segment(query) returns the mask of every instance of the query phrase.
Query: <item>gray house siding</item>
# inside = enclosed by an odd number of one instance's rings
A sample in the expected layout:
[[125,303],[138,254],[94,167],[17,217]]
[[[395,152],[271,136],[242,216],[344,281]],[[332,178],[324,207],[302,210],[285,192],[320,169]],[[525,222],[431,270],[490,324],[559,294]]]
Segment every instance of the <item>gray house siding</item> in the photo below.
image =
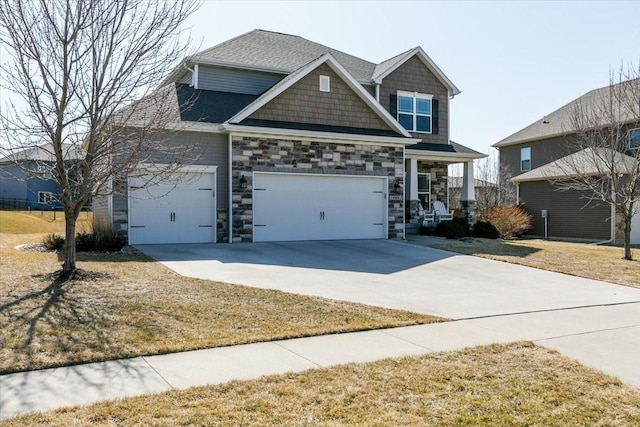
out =
[[[216,178],[217,182],[216,194],[217,206],[217,216],[218,220],[217,229],[220,238],[226,233],[228,212],[228,136],[224,134],[201,133],[195,132],[179,132],[173,137],[172,144],[189,146],[196,157],[188,164],[193,165],[217,166]],[[113,220],[116,230],[126,237],[128,230],[128,192],[126,180],[118,180],[114,182],[115,192],[112,199],[113,203]],[[163,159],[154,159],[159,163]]]
[[[198,66],[198,89],[245,94],[257,95],[262,93],[282,79],[285,75],[237,69],[205,66]],[[184,83],[191,84],[191,72],[184,77],[180,83]]]
[[437,78],[424,64],[418,57],[414,56],[408,60],[397,69],[383,79],[380,89],[380,104],[388,111],[390,111],[390,99],[391,95],[396,95],[399,90],[433,95],[435,100],[438,100],[439,108],[438,128],[439,128],[438,134],[412,133],[413,137],[420,138],[425,142],[436,143],[449,143],[448,126],[448,108],[449,99],[447,89]]
[[568,142],[567,137],[556,137],[546,139],[518,144],[500,148],[500,164],[507,167],[513,177],[526,172],[521,170],[521,149],[531,147],[531,170],[547,164],[578,150]]
[[[328,65],[322,64],[250,116],[251,119],[291,122],[298,123],[328,125],[349,127],[354,126],[361,128],[383,130],[391,129]],[[319,89],[319,75],[330,76],[330,92],[321,92]]]
[[591,203],[585,207],[587,201],[578,191],[557,191],[553,185],[547,181],[535,181],[519,183],[519,194],[522,207],[532,215],[533,228],[527,233],[538,236],[544,236],[544,219],[540,216],[543,209],[548,210],[548,237],[599,240],[609,239],[611,235],[611,207],[606,204],[599,204]]

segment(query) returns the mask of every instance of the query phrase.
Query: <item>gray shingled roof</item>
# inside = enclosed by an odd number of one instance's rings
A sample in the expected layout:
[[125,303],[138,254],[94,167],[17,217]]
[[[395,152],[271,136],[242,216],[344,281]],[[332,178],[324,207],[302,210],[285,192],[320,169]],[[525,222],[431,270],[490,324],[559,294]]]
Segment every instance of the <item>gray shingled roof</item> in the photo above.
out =
[[[449,188],[462,188],[463,182],[463,177],[457,176],[448,176],[448,184]],[[474,187],[496,187],[497,185],[496,183],[480,179],[474,178]]]
[[[211,63],[248,68],[266,69],[280,72],[287,74],[300,68],[326,53],[331,53],[349,72],[355,79],[361,82],[369,82],[374,71],[376,64],[356,57],[298,36],[256,29],[195,54],[188,58],[189,63]],[[177,81],[189,71],[183,68],[169,77],[169,81]]]
[[[493,147],[498,148],[530,141],[539,140],[572,133],[572,128],[571,119],[577,107],[584,108],[596,108],[601,102],[609,97],[610,91],[610,86],[605,87],[593,90],[558,109],[517,132],[494,144]],[[636,79],[625,82],[619,83],[617,85],[636,85],[640,84],[640,79]],[[633,120],[634,118],[630,116],[621,118],[624,120]],[[640,120],[639,116],[634,119]]]
[[414,49],[410,49],[384,61],[379,64],[377,64],[371,77],[374,80],[396,65],[399,62],[403,61],[406,55]]
[[617,170],[621,173],[627,173],[634,170],[637,166],[637,160],[625,154],[606,148],[588,148],[581,151],[574,153],[510,179],[515,182],[547,180],[567,178],[580,175],[600,175],[607,174],[609,170],[609,165],[615,162]]
[[[34,146],[11,153],[0,159],[0,163],[9,163],[17,161],[34,161],[51,162],[55,161],[55,157],[53,153],[53,146],[50,142],[39,146]],[[82,158],[82,153],[79,147],[74,144],[66,144],[66,143],[61,146],[64,160],[76,160]]]

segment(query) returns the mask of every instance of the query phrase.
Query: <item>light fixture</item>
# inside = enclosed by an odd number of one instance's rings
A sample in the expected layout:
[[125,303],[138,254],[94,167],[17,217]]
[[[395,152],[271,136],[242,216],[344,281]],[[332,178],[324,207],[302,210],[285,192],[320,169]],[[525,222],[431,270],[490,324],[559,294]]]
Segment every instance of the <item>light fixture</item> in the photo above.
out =
[[245,176],[243,175],[240,180],[240,188],[242,189],[246,189],[247,187],[247,180]]

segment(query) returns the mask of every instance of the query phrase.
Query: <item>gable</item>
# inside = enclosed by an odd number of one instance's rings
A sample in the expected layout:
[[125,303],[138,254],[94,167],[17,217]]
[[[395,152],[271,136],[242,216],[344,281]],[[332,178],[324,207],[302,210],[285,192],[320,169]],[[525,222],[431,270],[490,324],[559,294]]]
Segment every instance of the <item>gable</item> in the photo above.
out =
[[391,96],[396,96],[398,91],[416,92],[426,94],[433,95],[433,99],[438,101],[439,106],[438,119],[438,134],[413,134],[415,137],[424,139],[425,141],[439,143],[449,143],[449,138],[448,131],[449,125],[448,121],[449,95],[448,90],[437,77],[416,55],[415,55],[400,66],[383,79],[380,89],[380,103],[387,111],[392,112],[391,105]]
[[[380,116],[355,93],[340,76],[325,63],[320,65],[267,103],[248,117],[249,121],[255,120],[319,125],[325,126],[346,127],[396,132],[385,123]],[[330,92],[321,92],[319,88],[319,80],[321,75],[330,77]]]

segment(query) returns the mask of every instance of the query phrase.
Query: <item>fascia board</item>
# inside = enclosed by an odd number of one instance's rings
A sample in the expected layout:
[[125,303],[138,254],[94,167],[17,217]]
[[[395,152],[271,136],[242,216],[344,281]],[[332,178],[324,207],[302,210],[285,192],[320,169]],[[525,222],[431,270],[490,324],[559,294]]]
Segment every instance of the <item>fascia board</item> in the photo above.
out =
[[233,124],[224,124],[225,131],[238,135],[269,135],[289,137],[304,139],[318,139],[348,142],[353,144],[372,143],[389,145],[389,144],[405,146],[414,144],[421,140],[396,137],[374,136],[370,135],[335,133],[290,129],[286,129],[239,125]]
[[[158,128],[156,127],[152,128],[165,131],[188,131],[195,132],[218,133],[224,133],[224,129],[222,125],[218,123],[190,122],[182,122],[178,123],[168,123],[162,127]],[[123,127],[132,128],[148,128],[150,124],[143,122],[137,121],[133,121],[128,123],[122,124]]]
[[404,151],[407,158],[415,158],[424,160],[441,161],[454,161],[463,162],[480,159],[488,157],[488,155],[482,154],[472,154],[450,153],[445,153],[437,151],[415,150],[408,149]]
[[381,84],[383,79],[385,78],[401,66],[412,57],[416,55],[436,76],[450,91],[452,97],[462,93],[426,53],[422,48],[418,46],[409,52],[400,60],[382,74],[376,78],[376,83]]

